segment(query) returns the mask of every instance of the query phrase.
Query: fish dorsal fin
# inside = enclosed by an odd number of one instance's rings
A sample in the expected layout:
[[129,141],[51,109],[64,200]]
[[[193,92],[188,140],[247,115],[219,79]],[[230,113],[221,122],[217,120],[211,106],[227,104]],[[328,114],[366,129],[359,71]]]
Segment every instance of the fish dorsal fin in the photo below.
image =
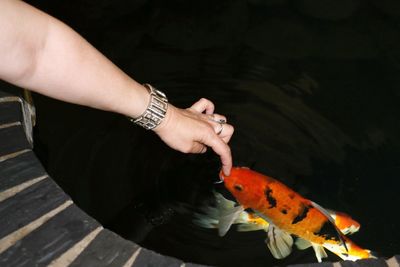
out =
[[345,248],[347,252],[348,250],[348,249],[345,241],[341,232],[338,228],[335,223],[335,221],[331,216],[327,210],[326,210],[322,207],[316,203],[311,201],[312,206],[317,209],[327,217],[327,218],[334,228],[336,230],[337,236]]
[[318,209],[321,212],[327,217],[329,221],[335,225],[335,222],[330,213],[325,209],[316,203],[311,201],[311,203],[313,207]]
[[312,242],[312,246],[314,250],[316,257],[319,263],[323,262],[322,261],[322,257],[323,258],[329,257],[328,256],[323,246],[313,243]]
[[304,250],[312,246],[311,242],[306,240],[302,238],[297,238],[295,242],[296,247],[300,250]]
[[288,256],[292,251],[293,239],[291,235],[290,234],[286,232],[281,230],[272,224],[270,224],[268,230],[268,236],[266,240],[265,241],[274,258],[278,259],[282,259]]
[[233,207],[232,209],[221,214],[219,219],[218,226],[218,230],[219,236],[224,236],[230,228],[233,223],[238,219],[240,215],[244,210],[245,209],[241,206],[235,206],[237,207]]

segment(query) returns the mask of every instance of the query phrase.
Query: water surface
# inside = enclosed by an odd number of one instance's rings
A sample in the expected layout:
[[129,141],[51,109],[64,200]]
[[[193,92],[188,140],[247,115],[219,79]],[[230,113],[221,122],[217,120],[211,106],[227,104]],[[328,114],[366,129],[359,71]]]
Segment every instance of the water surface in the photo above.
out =
[[[203,96],[216,103],[216,112],[226,115],[236,129],[231,144],[235,165],[249,167],[277,178],[300,193],[327,208],[343,211],[351,215],[361,223],[361,230],[351,238],[359,244],[387,258],[400,252],[397,214],[400,201],[397,191],[400,166],[399,51],[397,45],[400,38],[397,9],[386,7],[378,1],[347,1],[327,10],[310,1],[299,1],[295,4],[288,1],[168,1],[101,1],[94,4],[89,1],[40,1],[35,4],[71,25],[126,72],[140,82],[148,82],[166,92],[172,104],[186,108]],[[78,205],[105,225],[121,235],[157,252],[192,262],[222,266],[261,266],[316,262],[312,250],[296,251],[283,261],[274,260],[265,246],[263,232],[239,233],[233,229],[222,239],[215,231],[198,227],[192,223],[193,213],[212,202],[212,189],[223,190],[215,184],[219,168],[218,158],[211,152],[204,155],[183,155],[169,149],[157,137],[129,124],[122,116],[75,106],[35,96],[38,113],[38,126],[36,130],[36,151],[47,169]],[[330,260],[339,260],[330,254]]]

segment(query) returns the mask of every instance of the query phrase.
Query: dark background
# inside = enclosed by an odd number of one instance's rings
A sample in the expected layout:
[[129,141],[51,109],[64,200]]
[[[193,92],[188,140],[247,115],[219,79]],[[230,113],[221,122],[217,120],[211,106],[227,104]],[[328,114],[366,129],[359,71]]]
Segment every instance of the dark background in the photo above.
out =
[[[191,1],[65,0],[38,0],[28,2],[67,23],[137,81],[150,83],[166,92],[171,102],[180,107],[188,107],[202,96],[211,99],[216,105],[216,112],[226,115],[236,130],[231,143],[235,165],[246,166],[275,177],[324,207],[347,212],[361,223],[361,231],[352,237],[359,245],[377,252],[379,256],[389,257],[400,252],[399,215],[400,127],[399,90],[400,47],[400,2],[393,0],[300,0],[296,1],[274,0]],[[316,261],[311,249],[295,252],[282,262],[274,260],[264,244],[265,232],[240,233],[232,229],[226,237],[218,238],[216,231],[203,229],[192,223],[193,213],[212,202],[211,192],[215,187],[219,166],[218,158],[211,152],[204,155],[183,155],[168,148],[154,135],[130,124],[122,116],[67,104],[36,95],[34,99],[38,113],[38,124],[35,130],[35,150],[49,172],[78,205],[107,227],[147,248],[191,262],[224,266],[263,266]]]

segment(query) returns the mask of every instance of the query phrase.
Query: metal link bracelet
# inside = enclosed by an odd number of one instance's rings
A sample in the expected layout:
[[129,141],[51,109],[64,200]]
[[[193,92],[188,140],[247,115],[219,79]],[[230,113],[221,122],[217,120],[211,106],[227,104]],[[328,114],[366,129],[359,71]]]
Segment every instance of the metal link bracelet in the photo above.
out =
[[147,130],[153,129],[159,125],[165,117],[168,106],[168,100],[166,96],[162,91],[158,90],[149,84],[143,84],[148,90],[150,94],[150,100],[148,106],[142,115],[137,118],[132,118],[128,117],[129,120],[134,123],[141,126]]

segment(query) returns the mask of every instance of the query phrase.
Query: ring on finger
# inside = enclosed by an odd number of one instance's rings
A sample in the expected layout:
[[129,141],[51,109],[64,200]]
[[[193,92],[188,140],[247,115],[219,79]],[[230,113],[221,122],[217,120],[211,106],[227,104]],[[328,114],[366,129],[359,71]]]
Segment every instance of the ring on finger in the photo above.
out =
[[209,120],[214,122],[226,124],[225,123],[228,121],[224,118],[217,118],[222,116],[219,115],[215,116],[215,114],[209,114],[208,117]]
[[220,126],[220,128],[217,132],[217,135],[220,135],[222,133],[223,129],[223,125],[226,123],[225,120],[222,120],[218,121],[218,122]]

